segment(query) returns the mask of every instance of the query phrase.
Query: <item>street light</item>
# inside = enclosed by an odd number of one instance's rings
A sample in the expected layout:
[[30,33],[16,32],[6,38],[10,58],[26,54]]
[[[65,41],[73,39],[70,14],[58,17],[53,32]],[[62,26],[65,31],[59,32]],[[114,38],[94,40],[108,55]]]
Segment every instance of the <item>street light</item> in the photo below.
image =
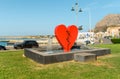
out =
[[76,13],[76,25],[78,25],[78,13],[83,11],[82,10],[80,7],[79,9],[78,0],[77,1],[74,6],[75,7],[72,7],[71,11],[75,11]]
[[91,41],[94,35],[94,33],[92,34],[91,21],[91,10],[92,9],[88,8],[88,14],[89,26],[90,37],[90,41]]
[[92,29],[91,28],[91,12],[90,7],[88,13],[89,11],[89,25],[90,33]]
[[86,12],[88,16],[88,24],[89,29],[90,33],[92,29],[91,26],[91,9],[90,8],[86,8],[85,10],[84,8],[84,12]]

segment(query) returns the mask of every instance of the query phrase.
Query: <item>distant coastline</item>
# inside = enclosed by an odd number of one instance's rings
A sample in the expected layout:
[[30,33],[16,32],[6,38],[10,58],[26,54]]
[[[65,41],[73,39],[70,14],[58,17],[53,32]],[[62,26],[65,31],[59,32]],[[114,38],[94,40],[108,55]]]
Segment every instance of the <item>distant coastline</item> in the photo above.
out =
[[[0,45],[7,46],[13,46],[15,42],[16,43],[19,43],[24,41],[25,40],[36,40],[40,45],[43,44],[41,45],[49,43],[48,42],[49,36],[51,35],[41,35],[39,36],[0,36]],[[55,45],[56,44],[58,43],[54,35],[52,35],[52,43],[53,41]]]
[[39,36],[0,36],[0,45],[5,46],[13,45],[14,43],[18,42],[22,42],[24,40],[29,40],[27,39],[31,40],[30,39],[36,40],[41,39],[37,37]]

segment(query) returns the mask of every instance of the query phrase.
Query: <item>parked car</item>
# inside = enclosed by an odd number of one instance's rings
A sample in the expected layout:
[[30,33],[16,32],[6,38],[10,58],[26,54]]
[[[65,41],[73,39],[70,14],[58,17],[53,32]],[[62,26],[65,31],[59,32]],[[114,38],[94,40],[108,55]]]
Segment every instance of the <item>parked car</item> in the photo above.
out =
[[6,47],[1,45],[0,46],[0,50],[6,50]]
[[94,42],[89,40],[86,40],[85,43],[86,45],[90,44],[94,44]]
[[39,47],[38,43],[34,40],[25,40],[24,42],[20,43],[18,43],[14,44],[14,48],[17,49],[30,48],[38,48]]

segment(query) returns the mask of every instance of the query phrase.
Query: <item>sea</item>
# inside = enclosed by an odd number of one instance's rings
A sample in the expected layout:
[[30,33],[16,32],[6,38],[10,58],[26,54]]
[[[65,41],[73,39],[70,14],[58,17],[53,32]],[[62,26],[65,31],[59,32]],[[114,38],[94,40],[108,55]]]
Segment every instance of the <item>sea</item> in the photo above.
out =
[[7,46],[7,42],[0,42],[0,45],[5,46]]
[[[8,46],[13,45],[12,43],[8,43],[10,39],[11,40],[29,40],[27,39],[32,40],[29,38],[2,38],[4,37],[0,38],[0,45],[4,46]],[[36,40],[38,39],[33,39]]]

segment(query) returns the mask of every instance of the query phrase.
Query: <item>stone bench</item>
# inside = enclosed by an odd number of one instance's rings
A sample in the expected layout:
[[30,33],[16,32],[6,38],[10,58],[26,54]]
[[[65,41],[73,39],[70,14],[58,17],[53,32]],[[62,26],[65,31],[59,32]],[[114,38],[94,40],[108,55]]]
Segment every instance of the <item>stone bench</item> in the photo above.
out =
[[89,62],[97,60],[97,58],[96,54],[88,53],[77,53],[79,54],[74,54],[74,60],[76,61],[85,62]]

